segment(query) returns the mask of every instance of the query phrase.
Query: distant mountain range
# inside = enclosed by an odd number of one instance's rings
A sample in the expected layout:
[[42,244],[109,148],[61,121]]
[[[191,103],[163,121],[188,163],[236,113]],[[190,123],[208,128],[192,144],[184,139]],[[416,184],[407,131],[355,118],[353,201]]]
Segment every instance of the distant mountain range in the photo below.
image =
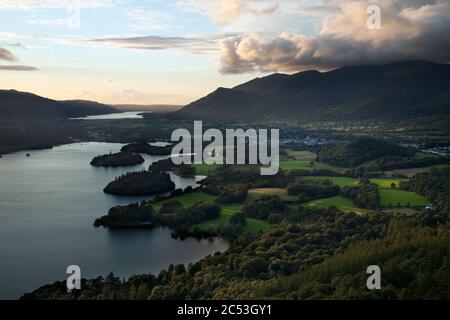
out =
[[192,103],[172,115],[177,118],[221,120],[236,120],[291,119],[310,121],[369,120],[376,120],[418,117],[428,115],[439,115],[450,114],[450,65],[419,61],[413,61],[374,66],[360,66],[344,67],[327,72],[307,71],[291,75],[283,74],[273,74],[269,76],[255,79],[230,89],[220,88],[207,96]]
[[164,105],[166,104],[161,105],[157,104],[153,105],[143,105],[131,104],[127,104],[125,105],[113,105],[111,106],[115,108],[122,111],[145,111],[149,112],[166,113],[174,112],[182,108],[184,106],[180,105]]
[[58,101],[42,97],[34,94],[12,90],[0,90],[0,118],[19,118],[23,119],[32,118],[64,118],[81,117],[93,115],[116,113],[121,112],[110,106],[91,101],[77,100]]

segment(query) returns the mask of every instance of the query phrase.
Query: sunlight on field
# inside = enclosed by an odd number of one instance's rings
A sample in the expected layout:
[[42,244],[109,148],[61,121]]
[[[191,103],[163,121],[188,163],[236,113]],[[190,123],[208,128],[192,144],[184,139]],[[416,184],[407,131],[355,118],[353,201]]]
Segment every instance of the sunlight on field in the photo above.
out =
[[[190,193],[164,200],[153,204],[154,211],[159,211],[162,205],[165,203],[176,201],[180,202],[185,208],[189,207],[200,201],[206,202],[213,203],[217,197],[200,192],[193,192],[195,193]],[[221,206],[222,210],[219,218],[212,220],[203,222],[194,226],[199,227],[204,230],[211,229],[216,229],[221,226],[225,226],[229,224],[230,217],[239,212],[242,205],[240,204],[226,204]],[[246,231],[247,230],[251,232],[265,231],[270,228],[270,224],[265,221],[254,219],[247,219]]]
[[375,178],[377,179],[370,179],[370,182],[377,185],[380,188],[392,189],[393,184],[395,188],[399,188],[401,182],[406,182],[410,180],[408,179],[379,179]]
[[379,189],[381,206],[386,207],[392,206],[395,207],[401,206],[402,207],[409,207],[407,206],[416,207],[423,207],[430,203],[425,197],[416,193],[402,190],[394,189]]
[[[221,226],[225,226],[229,224],[229,221],[232,216],[240,211],[241,205],[239,204],[228,204],[226,205],[222,205],[222,211],[220,217],[214,220],[206,221],[200,224],[195,225],[195,227],[198,227],[203,230],[213,229],[217,229]],[[266,231],[270,228],[270,224],[265,221],[254,219],[247,219],[247,223],[245,227],[247,231],[253,232]]]
[[311,201],[304,204],[305,207],[314,208],[327,208],[331,206],[335,206],[341,210],[345,212],[349,212],[362,213],[366,212],[367,210],[359,208],[356,205],[353,201],[347,198],[345,198],[341,196],[336,196],[334,197],[328,198]]
[[254,189],[249,189],[248,194],[247,201],[252,201],[262,196],[268,195],[271,196],[278,196],[284,201],[296,201],[298,197],[288,195],[287,191],[286,189],[278,188],[258,188]]

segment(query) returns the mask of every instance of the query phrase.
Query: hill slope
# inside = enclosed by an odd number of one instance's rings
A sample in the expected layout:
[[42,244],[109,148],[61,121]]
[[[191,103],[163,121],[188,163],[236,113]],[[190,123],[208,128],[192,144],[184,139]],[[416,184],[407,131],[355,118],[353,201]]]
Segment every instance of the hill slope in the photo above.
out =
[[316,71],[307,71],[291,75],[277,74],[255,79],[231,89],[219,89],[207,96],[188,105],[181,110],[174,113],[174,117],[204,119],[227,120],[256,120],[273,118],[307,120],[368,120],[431,115],[450,114],[450,65],[418,61],[412,61],[376,66],[366,66],[346,67],[323,73]]
[[95,102],[79,100],[61,101],[57,101],[42,97],[29,93],[12,90],[0,90],[0,118],[62,118],[81,117],[91,115],[114,113],[119,112],[118,110],[109,106]]

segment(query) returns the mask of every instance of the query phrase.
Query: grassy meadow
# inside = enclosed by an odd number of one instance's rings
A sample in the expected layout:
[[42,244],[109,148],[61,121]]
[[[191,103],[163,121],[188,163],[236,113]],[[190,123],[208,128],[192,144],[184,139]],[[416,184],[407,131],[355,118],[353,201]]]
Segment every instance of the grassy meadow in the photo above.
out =
[[310,208],[327,208],[331,206],[335,206],[341,210],[345,212],[349,212],[362,213],[366,212],[367,210],[359,208],[352,200],[341,196],[335,196],[335,197],[320,199],[311,201],[302,205]]
[[[152,205],[155,211],[159,211],[161,207],[164,203],[175,201],[179,201],[184,207],[189,207],[200,201],[213,203],[217,197],[200,192],[194,192],[192,193],[186,194],[161,201],[160,201]],[[221,206],[222,210],[219,218],[201,223],[196,225],[198,227],[205,230],[210,229],[216,229],[220,226],[224,226],[228,224],[231,217],[235,214],[239,212],[242,205],[240,204],[226,204]],[[254,219],[247,219],[246,229],[251,232],[265,231],[270,228],[270,224],[265,221]]]

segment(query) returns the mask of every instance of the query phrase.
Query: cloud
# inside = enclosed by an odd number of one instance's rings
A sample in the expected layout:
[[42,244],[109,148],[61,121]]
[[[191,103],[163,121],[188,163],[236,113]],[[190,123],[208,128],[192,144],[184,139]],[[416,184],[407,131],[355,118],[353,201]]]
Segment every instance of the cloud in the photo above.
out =
[[35,71],[40,70],[34,67],[21,65],[0,65],[0,71]]
[[71,8],[73,7],[84,8],[99,8],[110,7],[114,6],[115,2],[114,0],[19,0],[0,0],[0,10],[23,10],[46,9]]
[[190,11],[195,10],[205,14],[212,18],[213,21],[218,24],[227,24],[239,18],[240,16],[248,14],[259,16],[265,15],[269,15],[275,12],[279,9],[279,5],[277,1],[269,0],[186,0],[178,2],[178,7]]
[[450,62],[450,38],[448,32],[450,28],[450,5],[449,1],[431,0],[412,1],[400,0],[379,0],[381,11],[381,30],[368,30],[367,25],[368,14],[367,8],[371,1],[330,1],[339,6],[339,10],[328,15],[324,20],[320,33],[314,37],[300,34],[284,33],[270,38],[259,34],[250,34],[223,40],[221,44],[221,65],[220,72],[225,73],[243,73],[257,71],[278,71],[293,72],[311,68],[328,69],[345,65],[370,64],[406,60],[420,59],[441,62]]
[[75,44],[80,43],[95,45],[103,45],[112,47],[145,50],[177,50],[196,54],[200,54],[218,51],[220,41],[223,39],[237,34],[215,34],[213,35],[206,35],[194,37],[175,37],[153,36],[114,37],[88,39],[76,41]]
[[19,60],[17,58],[17,57],[12,54],[9,50],[2,48],[0,48],[0,60],[8,61],[10,62]]
[[[29,66],[19,65],[0,65],[0,71],[34,71],[38,70],[37,68]],[[12,53],[8,50],[3,48],[0,48],[0,60],[2,60],[8,62],[16,62],[20,60]],[[19,43],[15,44],[12,45],[14,46],[23,46]]]

